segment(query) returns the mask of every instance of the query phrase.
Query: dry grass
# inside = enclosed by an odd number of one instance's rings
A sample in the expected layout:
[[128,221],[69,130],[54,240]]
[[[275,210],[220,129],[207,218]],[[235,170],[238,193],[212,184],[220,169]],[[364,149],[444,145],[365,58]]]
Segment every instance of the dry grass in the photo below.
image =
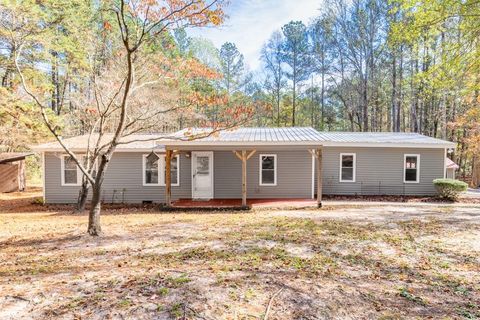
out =
[[420,317],[435,318],[480,318],[480,208],[387,208],[335,209],[324,211],[264,211],[245,213],[161,213],[131,209],[121,211],[109,210],[101,217],[105,235],[99,238],[91,238],[85,234],[87,215],[72,215],[67,208],[46,208],[31,203],[35,192],[19,195],[0,195],[0,319],[32,318],[133,319],[143,318],[232,319],[262,319],[272,295],[283,288],[270,304],[269,319],[368,318],[394,319]]

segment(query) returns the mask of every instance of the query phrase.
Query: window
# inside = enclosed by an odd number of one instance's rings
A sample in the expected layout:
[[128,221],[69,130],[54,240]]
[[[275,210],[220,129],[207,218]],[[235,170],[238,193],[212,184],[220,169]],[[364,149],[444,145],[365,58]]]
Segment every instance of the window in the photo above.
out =
[[[143,155],[143,186],[165,186],[166,169],[165,160],[165,155],[161,155],[156,157],[151,155]],[[171,167],[171,186],[179,186],[179,157],[178,155],[172,158]]]
[[[179,155],[172,157],[171,162],[171,185],[174,186],[178,186],[179,184],[179,171],[178,167],[179,161]],[[167,176],[166,175],[166,171],[165,158],[164,156],[162,160],[163,172],[163,177]],[[165,185],[165,181],[161,184]]]
[[275,186],[277,183],[277,176],[276,172],[277,164],[277,158],[275,154],[260,154],[260,186]]
[[61,161],[61,172],[62,186],[78,186],[81,182],[81,174],[80,170],[72,157],[68,155],[63,155]]
[[354,153],[341,153],[340,156],[340,182],[355,182],[356,174],[356,154]]
[[143,184],[146,185],[159,185],[159,163],[160,158],[154,154],[152,154],[153,156],[148,155],[144,155],[143,158],[144,171],[143,175]]
[[404,157],[404,183],[417,183],[419,182],[420,172],[420,155],[416,154],[405,154]]

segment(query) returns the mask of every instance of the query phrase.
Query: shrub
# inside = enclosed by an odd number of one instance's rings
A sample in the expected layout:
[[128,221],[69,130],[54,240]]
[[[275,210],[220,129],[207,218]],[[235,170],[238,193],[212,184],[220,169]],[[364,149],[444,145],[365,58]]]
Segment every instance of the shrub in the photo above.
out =
[[458,180],[450,179],[434,179],[433,183],[440,197],[453,201],[457,200],[460,193],[466,191],[468,186],[467,183]]

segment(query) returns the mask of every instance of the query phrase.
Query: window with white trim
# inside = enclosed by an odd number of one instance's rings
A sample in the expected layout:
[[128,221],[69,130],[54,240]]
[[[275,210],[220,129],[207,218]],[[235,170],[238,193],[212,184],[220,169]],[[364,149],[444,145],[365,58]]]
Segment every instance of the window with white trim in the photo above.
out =
[[277,183],[277,154],[259,154],[260,164],[260,179],[259,184],[262,186],[275,186]]
[[154,156],[150,157],[147,155],[143,155],[143,184],[146,185],[158,185],[160,184],[159,173],[160,161],[160,157],[156,157]]
[[[156,158],[154,157],[148,158],[148,155],[143,155],[143,185],[148,186],[165,186],[166,167],[165,162],[165,155],[160,155]],[[172,157],[171,164],[171,186],[179,186],[179,155],[175,155],[177,156]]]
[[62,180],[62,185],[65,186],[77,186],[80,184],[81,178],[81,174],[80,170],[72,157],[68,155],[63,155],[61,159],[61,168],[62,172],[61,176]]
[[[171,158],[171,168],[170,173],[171,171],[171,185],[174,186],[178,186],[179,184],[179,166],[178,168],[179,160],[179,156],[177,155]],[[166,167],[165,155],[162,159],[163,173],[163,178],[164,176],[163,183],[161,184],[165,185]]]
[[356,174],[356,154],[354,153],[341,153],[340,156],[340,182],[355,182]]
[[405,154],[404,157],[404,183],[417,183],[419,182],[420,172],[420,155],[416,154]]

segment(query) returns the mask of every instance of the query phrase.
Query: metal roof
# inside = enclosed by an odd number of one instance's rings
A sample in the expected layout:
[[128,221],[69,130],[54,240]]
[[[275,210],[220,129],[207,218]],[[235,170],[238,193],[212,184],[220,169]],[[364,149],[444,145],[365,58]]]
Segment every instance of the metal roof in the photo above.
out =
[[447,141],[430,137],[416,133],[392,132],[322,132],[320,133],[325,142],[326,141],[332,143],[343,143],[345,144],[356,143],[389,144],[393,146],[397,144],[411,144],[415,145],[419,144],[444,146],[447,145],[454,147],[454,143]]
[[204,142],[208,141],[213,142],[320,142],[324,140],[319,132],[310,127],[289,127],[269,128],[247,127],[233,129],[214,132],[211,128],[188,128],[177,132],[176,134],[179,138],[184,137],[188,139],[197,138],[193,141],[200,141]]
[[[136,135],[131,135],[121,139],[121,144],[116,148],[121,149],[127,149],[133,151],[138,150],[151,149],[155,147],[155,140],[165,135],[157,134],[138,134]],[[87,149],[88,147],[93,148],[98,138],[98,135],[83,135],[67,138],[62,140],[66,147],[73,151],[82,151]],[[52,142],[46,143],[32,147],[33,151],[64,151],[63,147],[56,141]],[[102,138],[101,143],[105,143],[112,138],[112,134],[105,134]]]
[[[455,148],[455,143],[430,137],[415,133],[355,132],[319,132],[310,127],[260,128],[245,127],[241,128],[214,132],[208,128],[192,128],[184,129],[172,134],[151,134],[131,135],[122,139],[122,143],[117,147],[117,151],[145,151],[154,148],[158,150],[168,146],[257,146],[278,146],[282,145],[287,146],[291,145],[300,146],[341,146],[364,147],[414,147],[437,148]],[[88,143],[89,135],[83,135],[63,140],[67,147],[74,151],[86,150]],[[64,151],[58,142],[51,142],[34,147],[34,151]],[[96,141],[97,137],[93,135],[90,144]],[[111,136],[105,134],[105,142]]]

